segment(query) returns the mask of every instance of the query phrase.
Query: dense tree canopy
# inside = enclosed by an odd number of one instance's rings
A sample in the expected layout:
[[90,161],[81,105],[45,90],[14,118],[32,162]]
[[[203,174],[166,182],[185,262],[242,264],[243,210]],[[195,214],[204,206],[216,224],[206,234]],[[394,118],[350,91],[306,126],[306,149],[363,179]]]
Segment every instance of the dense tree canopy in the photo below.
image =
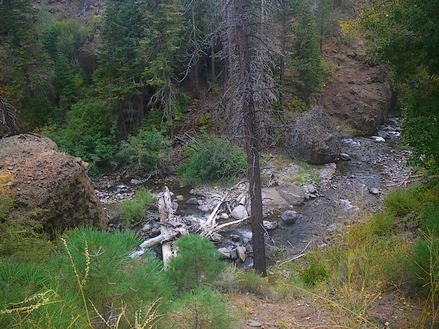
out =
[[[5,0],[0,3],[1,72],[0,77],[0,96],[21,111],[18,120],[26,130],[44,127],[61,141],[82,125],[88,111],[86,104],[100,104],[98,113],[106,117],[110,126],[97,132],[100,136],[117,141],[135,133],[145,119],[172,137],[181,118],[191,114],[191,99],[208,98],[210,103],[201,113],[199,129],[204,129],[207,125],[231,137],[242,136],[242,112],[233,110],[239,108],[235,76],[237,52],[233,45],[236,40],[235,2],[206,0],[150,0],[146,1],[106,0],[104,16],[95,16],[93,23],[83,26],[75,18],[55,20],[45,7],[37,11],[29,1]],[[250,42],[259,38],[262,46],[251,55],[252,69],[260,87],[255,95],[261,142],[270,146],[277,138],[276,126],[282,116],[270,109],[297,111],[305,109],[318,95],[323,79],[320,51],[324,39],[334,32],[333,26],[338,16],[355,14],[354,6],[358,5],[360,16],[374,45],[378,60],[388,60],[399,102],[404,111],[404,140],[413,147],[413,162],[437,169],[439,161],[438,115],[439,67],[438,27],[439,5],[433,1],[421,0],[383,1],[367,0],[354,3],[340,0],[321,0],[313,2],[291,0],[271,1],[243,2],[243,7],[253,9]],[[84,66],[83,47],[93,39],[92,24],[100,39],[96,71]],[[74,141],[61,146],[74,154]],[[222,118],[227,118],[229,125],[221,125]],[[96,152],[96,147],[87,147],[88,152]],[[113,152],[99,152],[110,156]],[[90,141],[81,141],[85,146]]]

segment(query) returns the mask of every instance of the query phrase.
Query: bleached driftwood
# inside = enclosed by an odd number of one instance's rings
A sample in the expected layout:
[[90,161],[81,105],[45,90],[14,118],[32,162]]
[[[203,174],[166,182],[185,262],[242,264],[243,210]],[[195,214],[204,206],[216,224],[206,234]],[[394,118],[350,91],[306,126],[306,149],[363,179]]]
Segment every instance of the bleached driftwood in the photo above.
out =
[[227,194],[226,196],[225,194],[215,207],[211,213],[206,221],[200,226],[199,230],[201,235],[206,237],[211,235],[217,225],[216,222],[216,216],[219,209],[223,203],[226,198]]
[[[161,226],[161,236],[163,235],[165,237],[170,236],[172,231],[167,227],[166,222],[169,220],[173,220],[173,214],[171,194],[168,187],[165,186],[157,201]],[[170,242],[164,240],[162,243],[162,254],[164,266],[165,270],[168,264],[169,258],[172,257],[172,248]]]
[[[173,255],[171,242],[180,236],[189,233],[189,225],[178,220],[178,217],[175,217],[172,205],[171,193],[166,185],[158,196],[157,203],[161,227],[160,228],[160,235],[149,239],[140,244],[137,249],[130,257],[135,258],[141,255],[145,252],[145,249],[154,247],[160,244],[162,245],[162,254],[164,266],[166,269],[169,259]],[[225,223],[219,225],[216,221],[217,214],[222,205],[226,205],[230,213],[229,201],[225,201],[229,194],[227,192],[217,204],[205,222],[201,224],[197,230],[199,234],[205,237],[212,238],[214,234],[226,227],[241,223],[247,219],[246,218]],[[242,194],[237,198],[242,199],[243,195]],[[238,201],[234,197],[233,202]]]

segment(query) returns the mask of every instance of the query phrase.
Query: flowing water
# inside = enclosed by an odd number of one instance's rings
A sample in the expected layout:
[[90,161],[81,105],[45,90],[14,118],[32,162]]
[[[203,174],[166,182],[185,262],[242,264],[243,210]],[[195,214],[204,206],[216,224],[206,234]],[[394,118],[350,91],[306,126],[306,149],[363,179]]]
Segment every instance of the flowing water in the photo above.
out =
[[[270,216],[267,220],[280,222],[279,228],[267,231],[266,240],[268,261],[272,263],[277,260],[295,256],[314,244],[318,246],[323,246],[331,242],[331,237],[347,225],[351,225],[361,215],[380,206],[382,198],[389,189],[404,180],[409,174],[409,169],[404,164],[410,153],[408,149],[399,145],[399,118],[391,118],[380,128],[379,135],[385,137],[385,141],[379,138],[365,137],[347,137],[343,139],[342,152],[350,156],[350,161],[340,161],[335,165],[313,167],[324,179],[318,183],[314,183],[316,190],[316,198],[308,200],[305,204],[293,208],[301,215],[294,225],[285,225],[279,218],[279,214]],[[204,219],[209,213],[200,211],[197,205],[186,204],[186,200],[194,196],[191,192],[191,186],[180,186],[175,180],[157,181],[134,179],[116,180],[105,177],[96,183],[98,196],[105,204],[110,205],[117,201],[132,196],[135,189],[141,186],[146,186],[152,193],[159,193],[166,184],[173,193],[175,201],[178,205],[177,214],[181,216],[190,215]],[[231,227],[221,233],[224,238],[222,245],[233,245],[240,244],[251,250],[251,234],[249,223],[244,223],[236,227]],[[176,195],[181,195],[181,201],[177,200]],[[251,266],[251,262],[247,262],[246,266]],[[331,173],[328,178],[328,167]],[[277,209],[281,212],[286,209]]]

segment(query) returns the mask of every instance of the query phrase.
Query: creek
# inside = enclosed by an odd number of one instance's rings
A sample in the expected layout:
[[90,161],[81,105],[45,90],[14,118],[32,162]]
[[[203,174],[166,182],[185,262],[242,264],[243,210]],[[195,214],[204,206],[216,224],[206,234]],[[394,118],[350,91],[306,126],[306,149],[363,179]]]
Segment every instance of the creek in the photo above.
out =
[[[347,157],[344,161],[320,166],[309,166],[314,173],[314,180],[304,183],[312,186],[315,192],[302,206],[287,206],[282,203],[267,215],[266,220],[278,223],[278,228],[267,231],[266,246],[268,263],[272,264],[279,260],[290,258],[302,253],[313,244],[320,247],[330,244],[333,237],[346,227],[351,225],[364,214],[380,207],[383,197],[391,188],[400,184],[410,173],[410,169],[404,165],[411,151],[399,144],[399,128],[400,118],[394,117],[387,119],[377,132],[377,136],[352,137],[347,135],[342,138],[342,151]],[[166,184],[174,194],[174,200],[178,205],[177,214],[181,216],[194,216],[202,219],[209,215],[209,211],[201,211],[198,205],[188,204],[187,200],[194,197],[200,200],[207,199],[209,195],[220,195],[226,191],[217,188],[209,187],[197,188],[195,192],[190,186],[180,186],[175,179],[169,178],[162,180],[149,180],[141,178],[105,176],[94,182],[96,191],[101,201],[111,210],[117,202],[133,196],[135,189],[145,185],[152,193],[159,193]],[[251,233],[249,223],[244,222],[238,226],[230,227],[220,232],[223,237],[222,246],[241,245],[251,252]],[[293,164],[280,168],[264,168],[263,173],[282,179],[289,176],[291,171],[297,170],[297,165]],[[300,215],[293,225],[285,225],[278,215],[287,209],[293,209]],[[117,218],[110,219],[110,225],[117,226]],[[251,259],[243,265],[251,267]],[[139,228],[144,223],[139,223]]]

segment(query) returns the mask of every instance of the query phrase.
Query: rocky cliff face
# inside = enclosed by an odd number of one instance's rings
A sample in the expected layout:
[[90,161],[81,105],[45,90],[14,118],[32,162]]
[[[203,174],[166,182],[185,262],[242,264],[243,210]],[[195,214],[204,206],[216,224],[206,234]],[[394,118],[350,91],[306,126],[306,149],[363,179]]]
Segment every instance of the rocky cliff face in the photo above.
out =
[[47,138],[36,135],[22,134],[6,138],[0,139],[0,174],[11,178],[6,186],[0,186],[0,188],[7,188],[11,193],[14,199],[14,204],[10,216],[15,219],[27,212],[38,208],[43,210],[40,220],[48,231],[61,231],[69,227],[90,224],[100,228],[106,228],[106,217],[84,168],[84,164],[80,159],[59,152],[55,143]]
[[383,65],[369,65],[365,59],[365,55],[361,53],[362,43],[351,48],[344,45],[335,45],[328,42],[324,50],[323,58],[327,61],[332,62],[335,66],[335,73],[328,79],[320,100],[320,105],[324,107],[326,110],[342,129],[353,129],[357,133],[367,135],[374,134],[382,123],[391,105],[392,94],[391,93],[391,88],[387,80],[387,68]]

